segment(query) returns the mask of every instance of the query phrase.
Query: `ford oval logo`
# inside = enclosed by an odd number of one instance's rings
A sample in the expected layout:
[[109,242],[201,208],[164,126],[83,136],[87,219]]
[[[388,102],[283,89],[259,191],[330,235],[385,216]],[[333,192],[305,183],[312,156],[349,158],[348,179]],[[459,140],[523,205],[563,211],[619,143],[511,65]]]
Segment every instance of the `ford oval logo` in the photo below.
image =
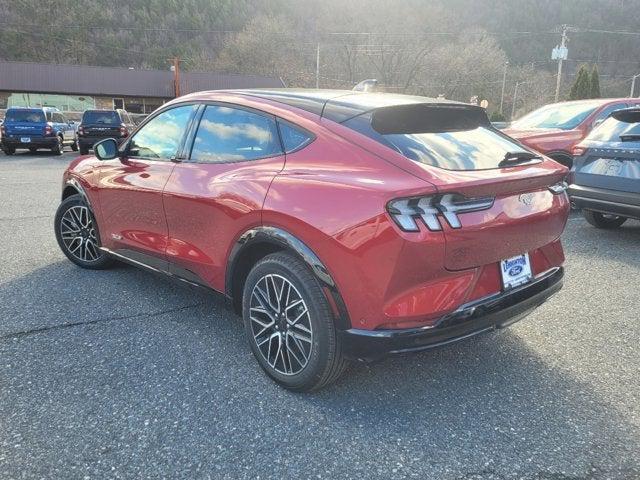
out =
[[513,277],[518,275],[523,271],[523,267],[521,265],[517,265],[513,267],[508,271],[509,276]]

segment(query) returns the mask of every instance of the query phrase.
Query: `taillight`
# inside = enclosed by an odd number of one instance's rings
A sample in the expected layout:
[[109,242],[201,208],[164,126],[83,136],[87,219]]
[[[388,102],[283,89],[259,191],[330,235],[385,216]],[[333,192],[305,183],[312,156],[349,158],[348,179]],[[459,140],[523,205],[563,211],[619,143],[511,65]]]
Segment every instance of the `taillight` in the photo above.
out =
[[124,124],[120,126],[120,136],[124,137],[128,136],[128,130]]
[[44,134],[45,136],[52,135],[53,131],[52,127],[50,124],[46,124],[44,128]]
[[458,194],[446,194],[444,195],[430,196],[392,200],[387,206],[387,210],[396,223],[403,231],[411,232],[420,231],[417,222],[418,217],[422,220],[429,230],[434,231],[443,230],[439,215],[443,216],[451,228],[458,229],[462,226],[457,214],[485,210],[491,208],[494,202],[494,197],[468,198]]
[[0,134],[4,136],[6,132],[4,125],[0,126]]
[[583,147],[579,146],[574,146],[571,153],[575,157],[581,156],[585,153],[587,149]]

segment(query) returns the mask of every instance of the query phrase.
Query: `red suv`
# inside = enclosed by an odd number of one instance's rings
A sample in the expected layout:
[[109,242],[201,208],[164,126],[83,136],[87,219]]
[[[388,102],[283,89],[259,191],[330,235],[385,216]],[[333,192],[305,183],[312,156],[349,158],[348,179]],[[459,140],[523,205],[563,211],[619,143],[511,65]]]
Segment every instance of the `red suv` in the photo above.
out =
[[223,293],[242,316],[249,344],[261,367],[282,386],[299,391],[316,389],[339,377],[348,359],[373,360],[389,354],[424,350],[510,324],[524,317],[562,287],[564,253],[559,240],[570,209],[564,181],[566,168],[522,147],[492,127],[483,109],[469,105],[411,96],[343,91],[257,90],[196,93],[174,100],[154,113],[120,147],[110,138],[95,145],[95,156],[78,157],[64,174],[62,200],[54,222],[58,244],[69,259],[84,268],[101,269],[118,259]]
[[603,122],[612,112],[640,104],[638,99],[621,98],[623,99],[599,99],[572,101],[546,105],[513,122],[504,132],[529,147],[546,155],[571,169],[573,162],[573,148],[588,135],[593,128]]

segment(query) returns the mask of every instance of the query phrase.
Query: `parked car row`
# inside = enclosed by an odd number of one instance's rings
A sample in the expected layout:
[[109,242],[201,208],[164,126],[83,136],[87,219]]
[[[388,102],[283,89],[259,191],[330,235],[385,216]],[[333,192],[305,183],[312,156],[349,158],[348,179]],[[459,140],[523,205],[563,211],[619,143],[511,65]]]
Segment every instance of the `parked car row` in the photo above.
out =
[[106,138],[115,138],[121,141],[126,138],[135,129],[136,125],[129,114],[123,110],[86,110],[83,114],[80,123],[67,120],[62,112],[55,108],[47,107],[32,108],[18,107],[12,107],[6,111],[4,121],[0,127],[0,140],[2,148],[6,155],[12,155],[19,149],[25,149],[34,152],[40,149],[47,149],[57,155],[62,155],[65,146],[70,146],[73,151],[79,150],[83,154],[87,154],[96,142]]

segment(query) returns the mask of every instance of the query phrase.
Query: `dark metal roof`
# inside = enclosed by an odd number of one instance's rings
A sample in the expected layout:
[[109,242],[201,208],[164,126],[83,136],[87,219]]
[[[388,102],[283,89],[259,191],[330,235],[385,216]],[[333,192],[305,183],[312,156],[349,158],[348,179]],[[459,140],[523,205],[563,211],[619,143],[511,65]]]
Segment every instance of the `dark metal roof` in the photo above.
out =
[[[94,66],[45,64],[20,62],[0,62],[0,91],[68,94],[147,97],[174,98],[173,73],[168,70],[131,70],[123,68],[101,67]],[[256,88],[277,88],[283,86],[282,81],[276,77],[222,74],[210,72],[181,72],[181,94],[204,90]]]
[[363,113],[385,107],[421,104],[439,104],[464,105],[457,102],[433,98],[398,94],[361,92],[349,90],[324,90],[302,89],[279,89],[261,90],[246,90],[239,93],[276,101],[302,109],[337,122],[341,122]]

